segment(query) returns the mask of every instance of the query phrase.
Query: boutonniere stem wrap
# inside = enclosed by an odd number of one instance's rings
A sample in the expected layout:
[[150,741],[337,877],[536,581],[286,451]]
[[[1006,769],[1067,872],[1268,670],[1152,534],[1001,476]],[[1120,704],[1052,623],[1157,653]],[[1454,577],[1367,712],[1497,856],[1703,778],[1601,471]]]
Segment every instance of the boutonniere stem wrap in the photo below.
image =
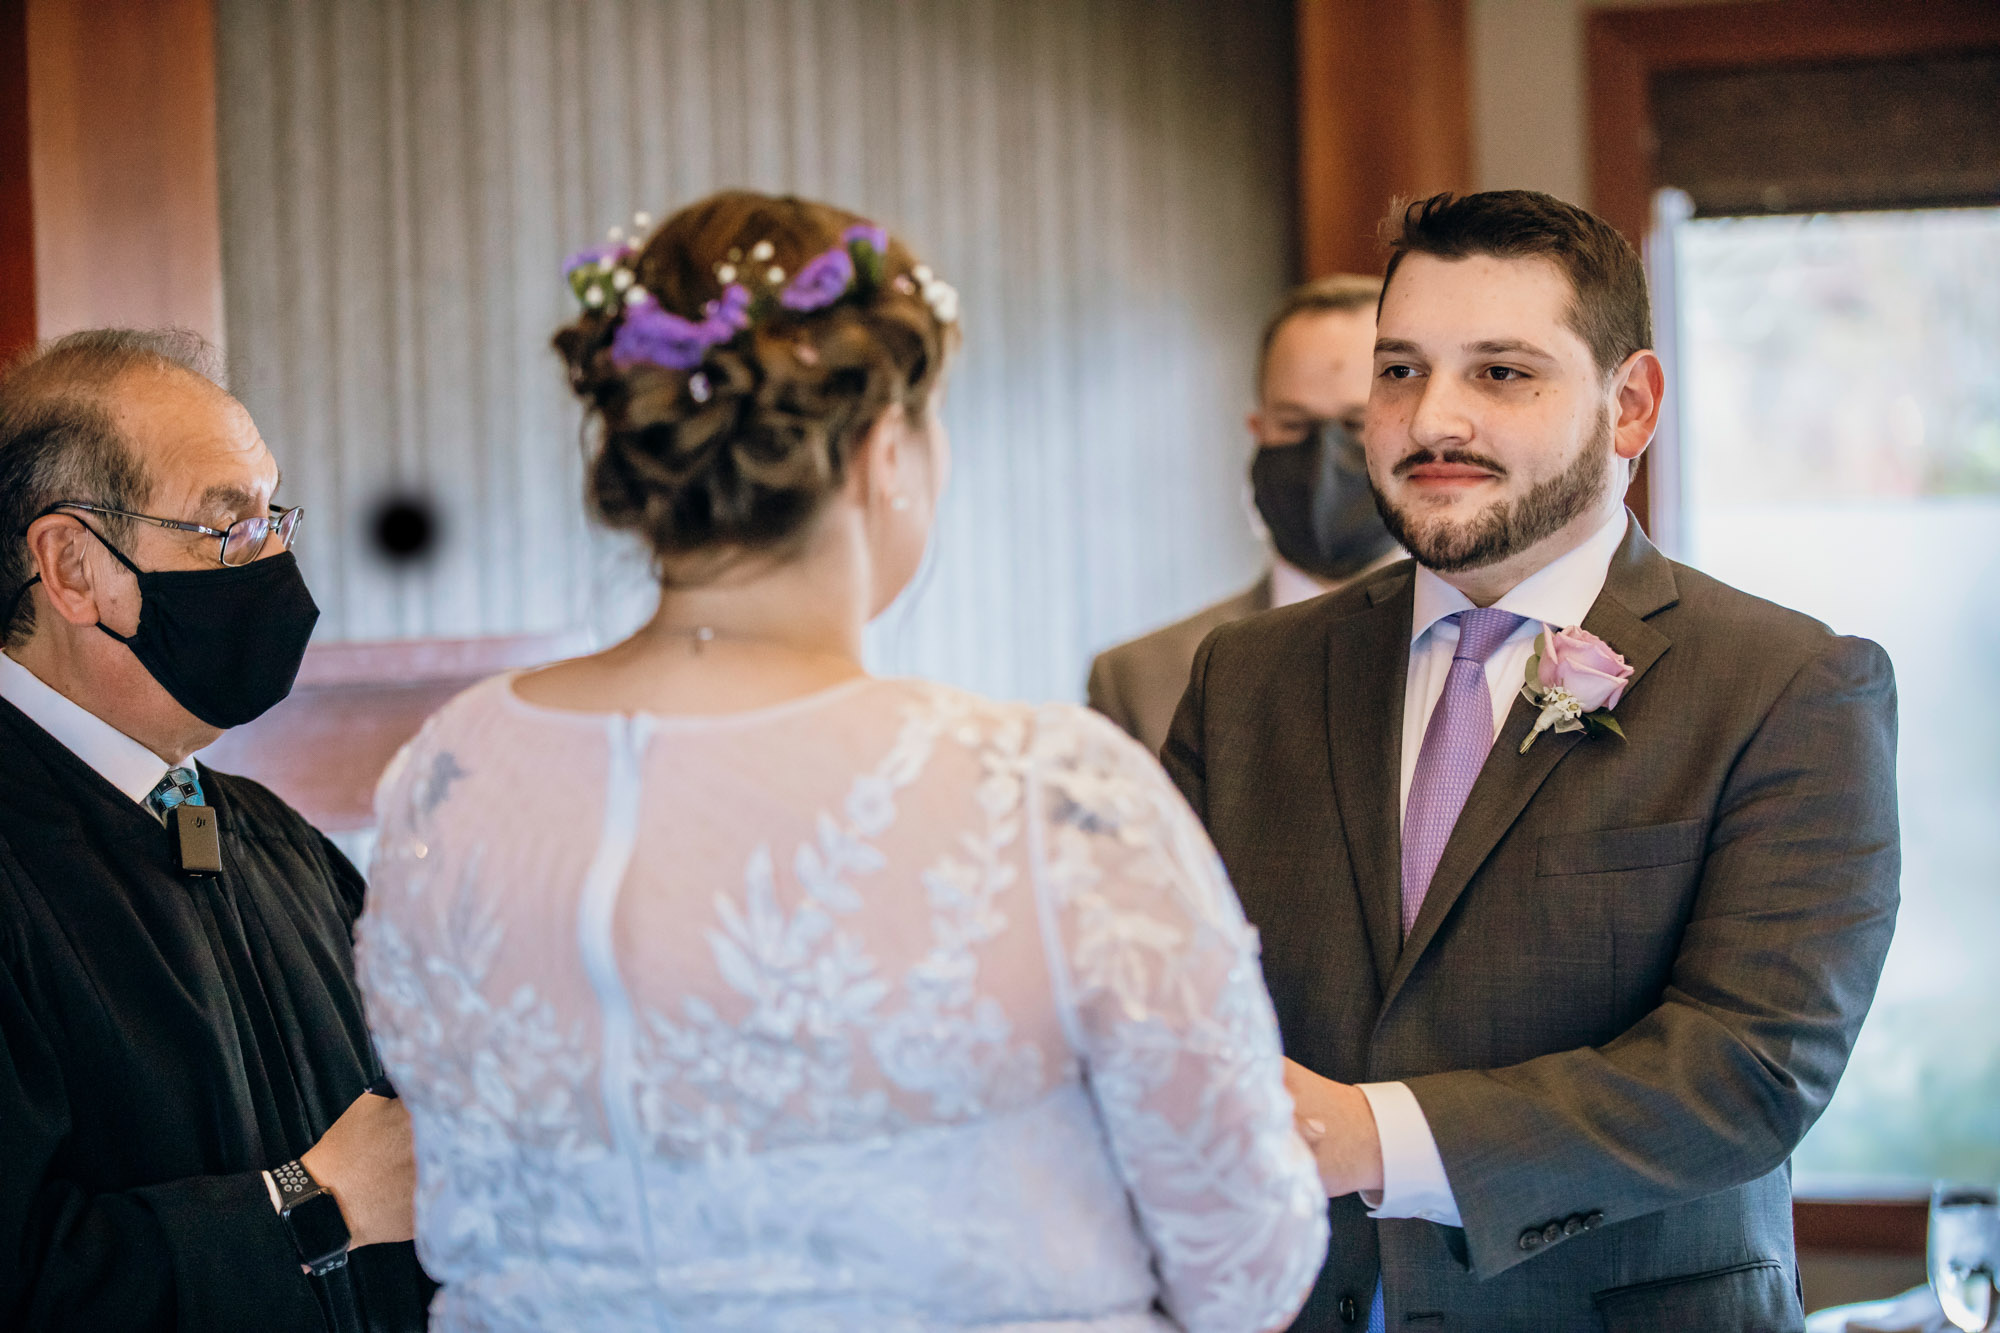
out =
[[1601,638],[1577,626],[1559,631],[1545,627],[1527,664],[1521,696],[1540,711],[1533,728],[1521,744],[1520,753],[1525,754],[1542,732],[1608,732],[1624,739],[1623,729],[1612,716],[1633,674],[1633,668]]

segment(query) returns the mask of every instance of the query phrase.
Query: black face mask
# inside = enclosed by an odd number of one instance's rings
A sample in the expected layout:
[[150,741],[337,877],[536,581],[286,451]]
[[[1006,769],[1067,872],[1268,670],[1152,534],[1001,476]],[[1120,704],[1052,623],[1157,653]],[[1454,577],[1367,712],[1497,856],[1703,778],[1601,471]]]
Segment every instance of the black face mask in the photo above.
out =
[[1369,485],[1364,451],[1355,433],[1337,421],[1318,422],[1305,441],[1260,447],[1252,461],[1251,478],[1255,502],[1280,557],[1300,569],[1326,581],[1345,580],[1390,552],[1395,544],[1378,512]]
[[187,711],[210,725],[228,730],[257,718],[290,694],[319,613],[290,550],[243,565],[190,570],[143,571],[91,527],[92,534],[136,576],[142,600],[139,625],[129,638],[98,622],[98,629],[125,644],[160,685]]

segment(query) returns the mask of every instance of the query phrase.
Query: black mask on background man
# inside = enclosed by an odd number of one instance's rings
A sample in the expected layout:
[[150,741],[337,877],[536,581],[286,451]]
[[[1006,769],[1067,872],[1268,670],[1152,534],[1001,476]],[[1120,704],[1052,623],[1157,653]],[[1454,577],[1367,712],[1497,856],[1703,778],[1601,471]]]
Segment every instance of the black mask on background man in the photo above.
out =
[[1316,423],[1305,438],[1297,443],[1260,446],[1252,460],[1251,479],[1255,502],[1280,557],[1294,566],[1327,582],[1347,579],[1393,550],[1395,544],[1379,514],[1369,485],[1364,451],[1356,433],[1337,420]]
[[[121,635],[99,621],[97,628],[126,645],[172,698],[201,721],[226,730],[254,720],[290,694],[320,612],[290,550],[243,565],[187,570],[144,571],[88,524],[83,525],[135,575],[142,600],[139,623],[131,636]],[[39,575],[22,588],[15,601],[39,580]]]

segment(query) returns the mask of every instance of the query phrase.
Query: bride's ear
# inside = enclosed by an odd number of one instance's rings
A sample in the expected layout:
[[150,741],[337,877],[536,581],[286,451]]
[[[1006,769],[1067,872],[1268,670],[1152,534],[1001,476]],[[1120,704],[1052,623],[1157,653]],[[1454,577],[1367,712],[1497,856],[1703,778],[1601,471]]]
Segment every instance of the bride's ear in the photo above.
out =
[[857,500],[866,511],[907,508],[909,504],[909,488],[913,480],[910,455],[915,442],[911,437],[908,415],[901,403],[891,403],[875,420],[856,448],[851,465]]

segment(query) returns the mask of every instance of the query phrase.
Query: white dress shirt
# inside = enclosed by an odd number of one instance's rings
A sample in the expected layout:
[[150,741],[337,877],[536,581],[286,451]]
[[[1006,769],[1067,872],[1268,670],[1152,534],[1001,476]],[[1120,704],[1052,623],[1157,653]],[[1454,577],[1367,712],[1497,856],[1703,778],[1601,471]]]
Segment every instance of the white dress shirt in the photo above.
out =
[[145,746],[121,732],[54,689],[5,653],[0,651],[0,695],[124,794],[143,806],[171,767]]
[[[1533,573],[1493,605],[1526,618],[1485,663],[1496,740],[1519,694],[1536,637],[1547,627],[1568,628],[1579,625],[1603,589],[1611,560],[1627,534],[1628,515],[1622,510],[1579,546]],[[1374,1218],[1420,1218],[1455,1227],[1463,1224],[1429,1125],[1417,1100],[1404,1083],[1360,1084],[1375,1119],[1382,1147],[1384,1187],[1379,1197],[1363,1193]],[[1458,626],[1445,618],[1475,607],[1464,595],[1427,568],[1415,569],[1414,603],[1401,744],[1399,809],[1405,812],[1422,741],[1446,682],[1459,636]]]

